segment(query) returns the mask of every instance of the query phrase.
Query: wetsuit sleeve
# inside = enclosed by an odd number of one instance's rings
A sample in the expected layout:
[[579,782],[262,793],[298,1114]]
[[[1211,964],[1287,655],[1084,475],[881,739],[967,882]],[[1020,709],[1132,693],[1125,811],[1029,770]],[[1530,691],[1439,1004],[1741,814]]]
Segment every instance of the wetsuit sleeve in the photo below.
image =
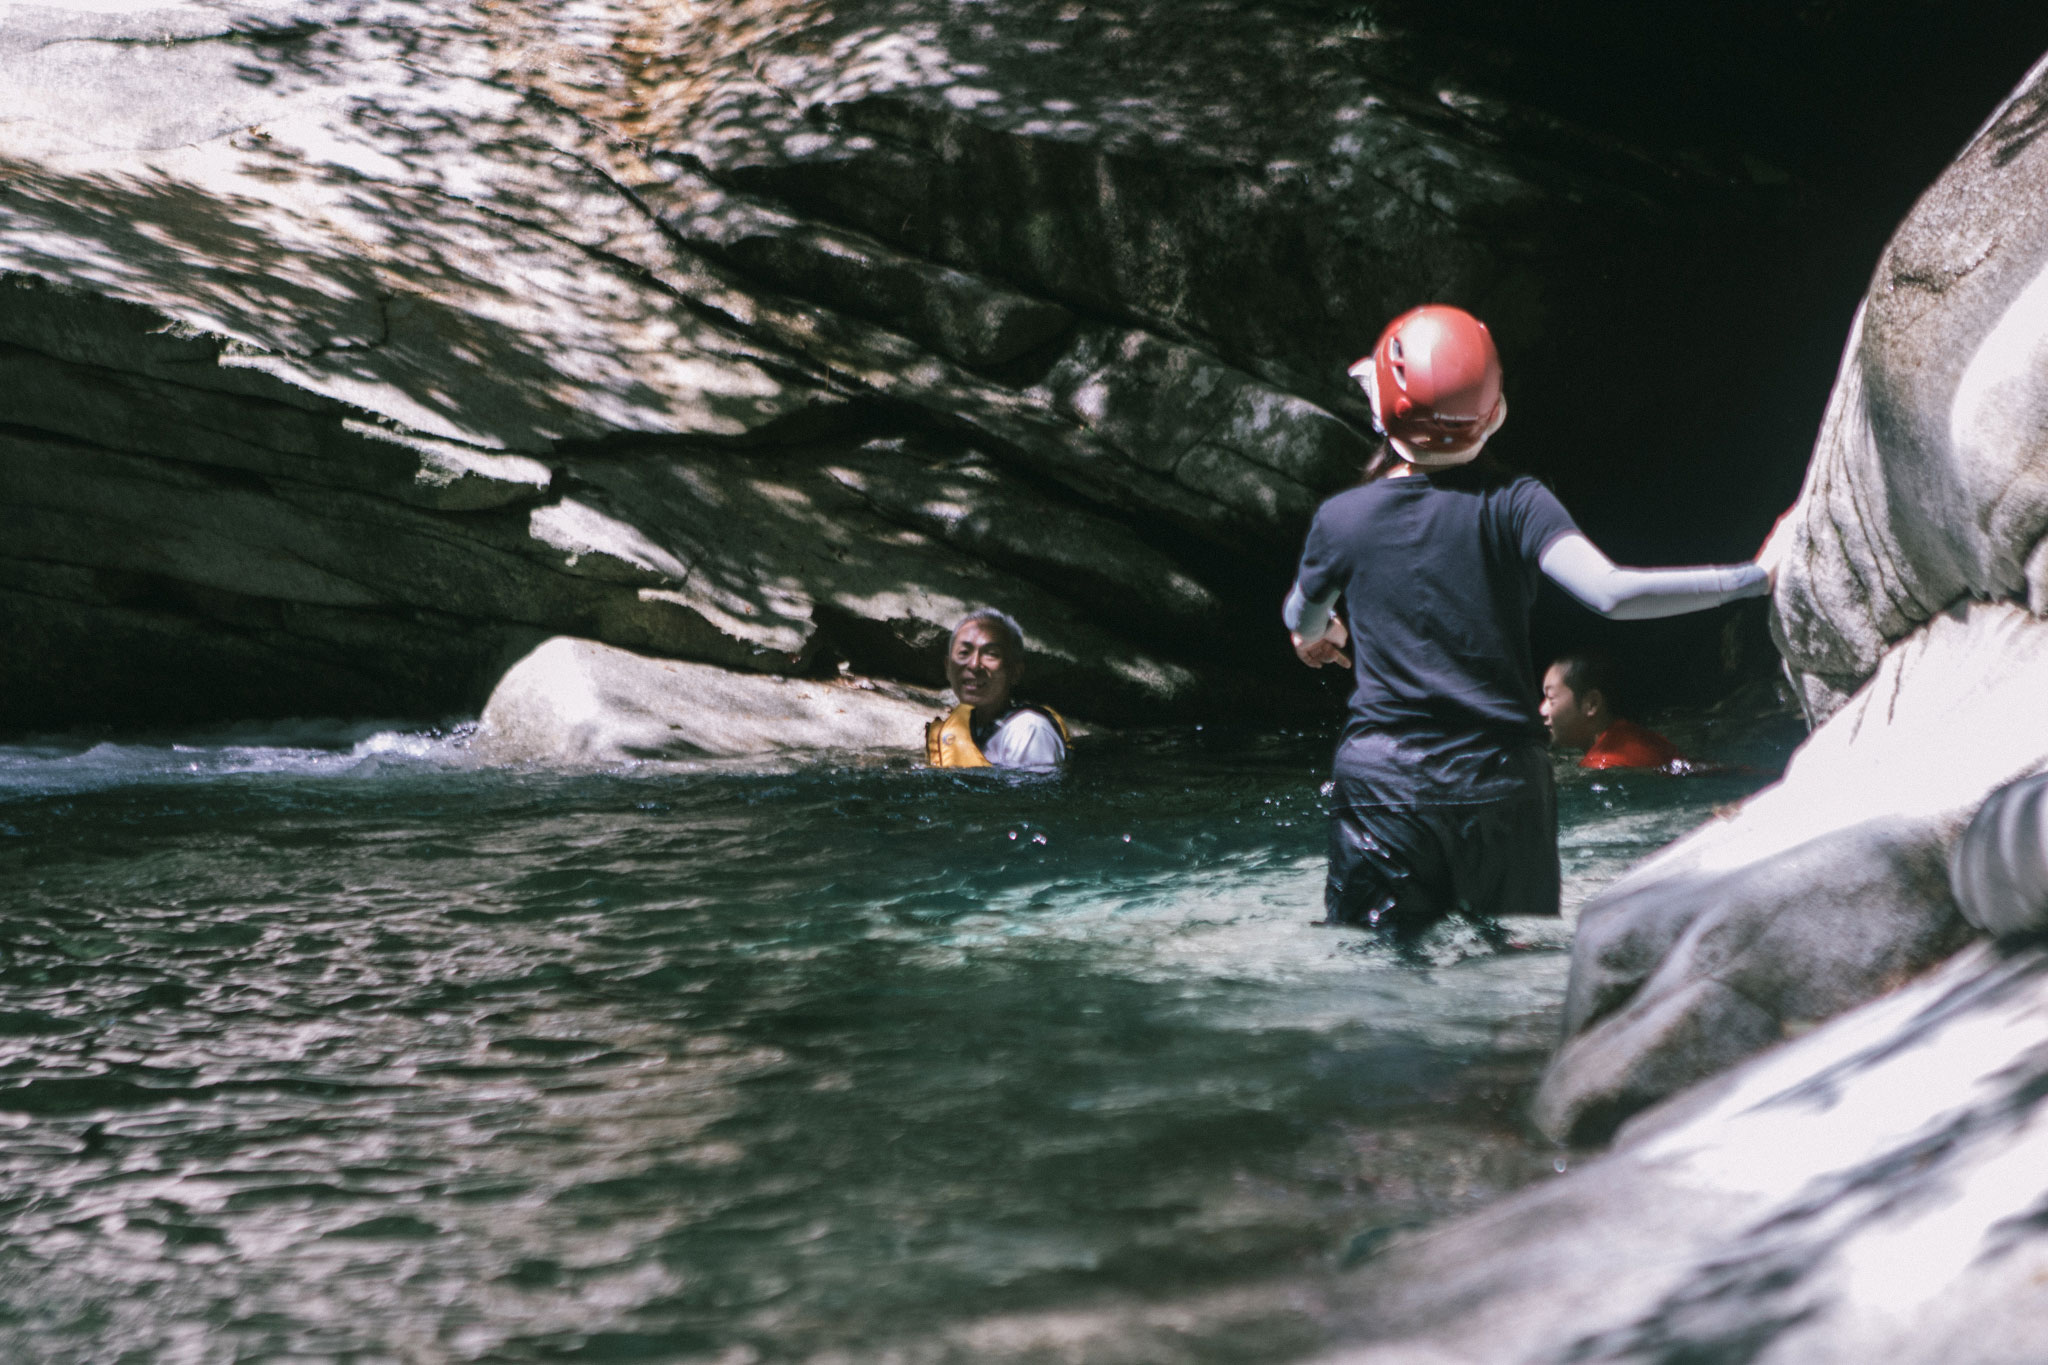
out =
[[1289,629],[1307,640],[1319,639],[1326,632],[1332,609],[1346,582],[1349,573],[1338,561],[1333,538],[1329,533],[1323,512],[1319,511],[1310,528],[1294,584],[1283,606],[1283,620]]
[[1755,564],[1659,569],[1628,568],[1615,565],[1581,533],[1573,532],[1554,541],[1540,556],[1539,565],[1544,574],[1589,608],[1610,619],[1635,620],[1669,616],[1709,608],[1732,600],[1763,595],[1769,591],[1768,574]]
[[992,766],[1050,772],[1065,760],[1066,750],[1057,728],[1051,720],[1035,711],[1020,708],[1005,719],[982,750]]

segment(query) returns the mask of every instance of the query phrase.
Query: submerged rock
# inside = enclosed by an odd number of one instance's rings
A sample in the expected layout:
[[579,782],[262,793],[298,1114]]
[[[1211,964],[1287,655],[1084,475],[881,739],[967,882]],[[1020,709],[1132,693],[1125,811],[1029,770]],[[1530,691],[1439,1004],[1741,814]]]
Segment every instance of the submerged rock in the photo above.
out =
[[556,638],[545,642],[511,668],[493,693],[470,744],[470,752],[486,763],[603,764],[828,750],[886,751],[905,758],[922,754],[924,723],[944,709],[940,695],[838,681],[767,677],[681,661],[651,659],[585,639]]

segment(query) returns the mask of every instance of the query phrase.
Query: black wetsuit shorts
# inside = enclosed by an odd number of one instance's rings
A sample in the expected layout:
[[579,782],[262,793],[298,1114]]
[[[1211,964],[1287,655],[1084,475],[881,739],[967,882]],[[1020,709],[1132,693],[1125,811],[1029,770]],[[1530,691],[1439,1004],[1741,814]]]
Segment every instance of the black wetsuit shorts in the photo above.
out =
[[1327,922],[1386,928],[1399,933],[1417,933],[1456,912],[1481,920],[1510,915],[1556,915],[1559,911],[1560,877],[1554,788],[1546,764],[1537,779],[1513,796],[1475,804],[1373,804],[1359,782],[1336,774],[1330,819],[1325,911]]

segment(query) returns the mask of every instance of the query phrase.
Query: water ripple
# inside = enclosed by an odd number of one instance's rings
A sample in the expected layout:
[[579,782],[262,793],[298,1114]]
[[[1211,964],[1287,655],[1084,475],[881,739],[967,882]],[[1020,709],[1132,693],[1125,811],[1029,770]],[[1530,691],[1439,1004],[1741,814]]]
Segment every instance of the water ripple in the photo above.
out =
[[[780,1361],[826,1352],[1000,1358],[1040,1351],[1055,1315],[1115,1335],[1174,1300],[1194,1325],[1154,1356],[1195,1359],[1257,1319],[1275,1353],[1304,1339],[1262,1286],[1286,1280],[1299,1295],[1383,1231],[1470,1207],[1549,1168],[1519,1118],[1563,985],[1562,931],[1519,925],[1532,950],[1500,955],[1447,937],[1433,969],[1407,967],[1356,935],[1316,929],[1324,742],[1299,736],[1139,738],[1047,783],[881,767],[801,773],[650,770],[572,776],[475,770],[454,736],[313,727],[140,742],[54,742],[0,750],[0,1355],[19,1360]],[[1566,866],[1575,897],[1745,788],[1742,782],[1585,782],[1564,788]]]

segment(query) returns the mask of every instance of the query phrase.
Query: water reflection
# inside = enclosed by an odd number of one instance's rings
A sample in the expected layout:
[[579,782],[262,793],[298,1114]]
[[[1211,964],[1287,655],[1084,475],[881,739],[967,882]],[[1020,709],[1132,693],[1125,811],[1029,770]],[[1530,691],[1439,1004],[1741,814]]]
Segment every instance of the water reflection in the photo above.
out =
[[[1325,741],[1309,736],[1165,736],[1109,746],[1052,782],[877,767],[829,772],[560,775],[477,771],[435,737],[313,732],[0,750],[0,1218],[0,1343],[14,1359],[786,1360],[838,1349],[989,1358],[1044,1349],[1045,1332],[1166,1333],[1153,1355],[1196,1357],[1262,1321],[1243,1358],[1298,1349],[1313,1336],[1312,1291],[1385,1230],[1465,1208],[1548,1170],[1552,1156],[1525,1140],[1519,1108],[1549,1039],[1565,968],[1557,926],[1511,926],[1528,950],[1495,955],[1447,938],[1431,971],[1402,966],[1356,933],[1316,929]],[[1645,777],[1565,782],[1567,880],[1578,895],[1758,780]],[[1163,1328],[1160,1303],[1205,1305]]]

